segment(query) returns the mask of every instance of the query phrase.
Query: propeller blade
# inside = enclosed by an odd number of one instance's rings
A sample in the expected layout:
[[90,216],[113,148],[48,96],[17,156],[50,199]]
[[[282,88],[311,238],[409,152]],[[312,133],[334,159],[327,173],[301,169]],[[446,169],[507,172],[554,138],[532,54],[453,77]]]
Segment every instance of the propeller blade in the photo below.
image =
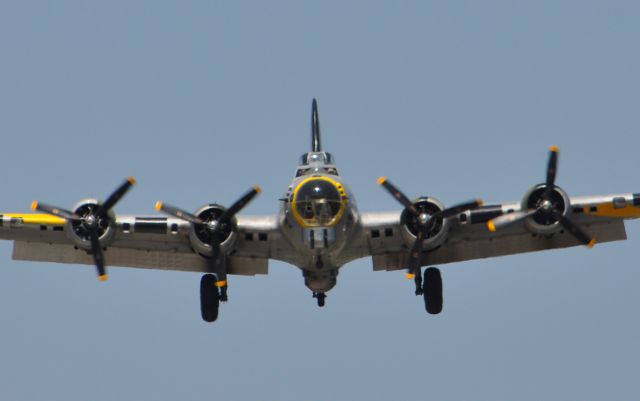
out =
[[395,198],[406,208],[413,214],[417,216],[419,213],[416,208],[408,197],[402,193],[399,189],[389,182],[386,177],[381,177],[376,181],[382,186]]
[[406,277],[409,279],[414,279],[416,272],[420,267],[420,256],[426,235],[427,227],[425,224],[417,234],[416,239],[413,244],[412,248],[410,252],[410,256],[408,270]]
[[97,216],[107,212],[115,206],[115,205],[126,193],[136,182],[135,177],[128,177],[100,206],[99,204],[99,208],[96,212]]
[[477,209],[483,205],[483,201],[480,199],[475,199],[477,200],[470,201],[463,203],[447,208],[440,213],[443,218],[453,217],[454,216],[465,211]]
[[519,211],[502,215],[488,221],[487,224],[489,231],[494,232],[498,229],[520,221],[524,220],[529,217],[536,213],[539,209],[532,209],[527,211]]
[[558,158],[559,148],[556,146],[551,146],[550,149],[549,159],[547,169],[546,183],[545,192],[545,199],[548,199],[555,184],[556,176],[557,172]]
[[[211,239],[210,244],[212,251],[211,258],[208,260],[209,270],[210,273],[215,273],[217,278],[216,285],[218,287],[226,287],[226,270],[219,265],[222,263],[221,254],[221,243],[220,232],[217,228],[211,232]],[[225,303],[226,301],[226,293],[224,293],[225,297]]]
[[210,267],[212,268],[211,272],[216,272],[217,268],[217,264],[220,257],[221,243],[218,229],[211,232],[211,240],[210,245],[212,249],[211,262],[212,262]]
[[93,228],[89,230],[91,246],[91,251],[94,259],[98,274],[99,281],[106,281],[108,278],[106,271],[103,252],[100,244],[97,229]]
[[223,261],[221,258],[221,241],[219,228],[215,228],[211,233],[211,240],[210,244],[212,249],[212,254],[208,263],[210,272],[215,274],[217,279],[216,284],[220,291],[220,302],[228,302],[227,291],[227,273],[225,267],[220,265]]
[[564,217],[563,215],[556,213],[559,219],[560,224],[571,234],[577,239],[589,248],[593,248],[596,243],[596,239],[590,236],[581,228],[578,225],[568,218]]
[[173,206],[165,204],[159,200],[155,205],[156,210],[163,212],[167,214],[181,219],[187,221],[191,223],[201,225],[206,223],[203,220],[196,216],[183,210]]
[[33,201],[31,206],[32,210],[36,210],[59,217],[63,218],[67,220],[76,221],[81,220],[81,218],[72,212],[65,209],[59,208],[51,205],[45,204],[37,201]]
[[220,217],[217,221],[225,222],[232,218],[233,216],[241,210],[257,195],[261,192],[261,188],[259,186],[255,186],[228,208]]

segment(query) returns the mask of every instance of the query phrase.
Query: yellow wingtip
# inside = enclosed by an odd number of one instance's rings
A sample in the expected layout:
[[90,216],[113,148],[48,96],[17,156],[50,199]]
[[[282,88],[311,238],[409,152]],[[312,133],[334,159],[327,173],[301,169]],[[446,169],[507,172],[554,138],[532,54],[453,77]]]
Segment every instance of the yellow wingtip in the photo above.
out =
[[161,210],[163,206],[163,202],[161,201],[157,201],[155,205],[155,209],[158,211],[160,211]]
[[38,201],[34,200],[31,204],[31,209],[35,211],[36,209],[37,211],[38,205]]
[[487,226],[489,230],[489,231],[494,232],[496,231],[496,227],[494,222],[492,221],[494,220],[490,220],[487,222]]
[[410,280],[413,280],[415,278],[415,274],[411,273],[406,273],[406,278]]
[[255,185],[257,186],[254,186],[254,189],[258,194],[262,192],[262,190],[260,186],[259,185]]
[[378,184],[381,185],[385,183],[387,179],[387,177],[383,176],[382,176],[378,178],[377,181]]
[[555,145],[549,147],[550,151],[557,153],[559,152],[559,147]]
[[593,237],[587,245],[589,249],[590,247],[590,249],[594,247],[596,243],[596,239],[594,238]]
[[98,277],[99,281],[103,282],[108,280],[109,276],[106,274],[102,275],[101,275]]
[[136,180],[133,176],[129,176],[127,179],[127,180],[130,184],[135,185],[137,181]]

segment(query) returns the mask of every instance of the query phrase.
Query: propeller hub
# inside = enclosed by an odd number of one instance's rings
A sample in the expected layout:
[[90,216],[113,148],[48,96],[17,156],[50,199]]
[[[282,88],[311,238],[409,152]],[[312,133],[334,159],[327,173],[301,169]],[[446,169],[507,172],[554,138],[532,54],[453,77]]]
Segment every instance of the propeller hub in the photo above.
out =
[[421,225],[425,225],[429,222],[430,218],[430,215],[426,213],[420,213],[418,217],[418,220]]
[[541,209],[547,212],[551,211],[553,208],[553,203],[549,200],[545,199],[541,204]]
[[92,214],[88,214],[88,215],[84,217],[84,221],[85,225],[89,227],[93,227],[97,225],[98,224],[98,220],[96,216]]
[[218,220],[212,220],[207,223],[207,225],[208,229],[213,232],[214,231],[218,230],[220,226],[220,224]]

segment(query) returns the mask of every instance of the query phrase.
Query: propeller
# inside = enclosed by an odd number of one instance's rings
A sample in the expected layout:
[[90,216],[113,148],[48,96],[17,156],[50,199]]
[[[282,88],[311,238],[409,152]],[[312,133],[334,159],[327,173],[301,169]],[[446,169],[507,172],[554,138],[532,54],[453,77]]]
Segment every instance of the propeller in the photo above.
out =
[[487,222],[488,229],[493,232],[510,225],[527,219],[536,215],[540,216],[549,221],[557,221],[562,227],[579,241],[591,249],[596,243],[596,239],[587,234],[584,230],[558,210],[553,198],[552,194],[555,184],[558,162],[559,148],[551,145],[546,174],[545,188],[541,198],[535,208],[509,213],[495,218]]
[[233,217],[240,211],[257,195],[261,192],[260,186],[255,186],[232,204],[232,205],[218,216],[213,215],[209,218],[205,219],[194,215],[174,206],[168,205],[160,201],[157,202],[155,206],[156,210],[189,222],[194,225],[196,229],[203,230],[208,233],[209,240],[208,244],[211,248],[211,256],[209,259],[209,270],[219,275],[216,285],[219,287],[226,288],[226,277],[219,267],[221,260],[221,245],[225,238],[223,234],[228,225]]
[[104,282],[108,279],[102,247],[100,243],[101,230],[106,228],[112,223],[108,213],[136,182],[135,178],[129,177],[103,202],[96,205],[90,205],[75,212],[40,202],[34,201],[31,206],[32,209],[56,216],[64,219],[72,223],[76,232],[81,232],[83,236],[88,238],[90,243],[90,252],[93,256],[94,261],[96,266],[99,280]]
[[[416,218],[417,229],[416,238],[411,248],[408,270],[406,277],[409,279],[415,279],[417,284],[416,274],[420,274],[420,254],[422,250],[424,242],[429,236],[435,227],[439,219],[452,217],[467,210],[472,210],[482,206],[482,200],[478,199],[458,204],[440,211],[430,214],[419,206],[417,206],[401,191],[385,177],[380,177],[377,182],[381,185]],[[417,287],[416,294],[420,295]]]

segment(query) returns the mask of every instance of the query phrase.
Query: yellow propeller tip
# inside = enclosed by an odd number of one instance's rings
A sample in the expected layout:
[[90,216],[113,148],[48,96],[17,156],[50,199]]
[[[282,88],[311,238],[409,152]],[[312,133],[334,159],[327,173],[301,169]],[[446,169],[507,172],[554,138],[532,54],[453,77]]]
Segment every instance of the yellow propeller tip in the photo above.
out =
[[33,201],[31,204],[31,209],[35,211],[36,209],[37,211],[38,205],[38,201]]
[[415,274],[411,273],[407,273],[406,276],[407,279],[411,280],[415,279]]
[[557,153],[559,152],[559,147],[555,145],[554,145],[550,147],[550,151]]
[[262,190],[260,186],[256,185],[255,187],[254,185],[254,189],[258,194],[262,192]]
[[227,285],[227,281],[225,280],[221,280],[223,281],[217,281],[215,284],[215,286],[221,288],[219,287],[223,287]]
[[137,181],[136,180],[133,176],[131,176],[127,178],[127,180],[130,184],[135,185]]
[[99,281],[103,282],[108,280],[108,275],[106,274],[102,275],[101,275],[98,277]]
[[385,183],[387,179],[387,177],[383,176],[382,176],[378,178],[377,181],[378,184],[381,185]]
[[478,207],[482,207],[484,205],[484,201],[481,199],[477,199],[477,201]]
[[596,243],[596,239],[594,237],[593,240],[592,238],[588,244],[587,245],[589,249],[590,247],[590,249],[594,247]]
[[496,231],[496,227],[494,222],[492,221],[494,220],[490,220],[487,222],[487,226],[489,230],[489,231],[494,232]]
[[163,202],[161,201],[157,201],[155,205],[155,209],[158,211],[160,211],[161,210],[163,206]]

